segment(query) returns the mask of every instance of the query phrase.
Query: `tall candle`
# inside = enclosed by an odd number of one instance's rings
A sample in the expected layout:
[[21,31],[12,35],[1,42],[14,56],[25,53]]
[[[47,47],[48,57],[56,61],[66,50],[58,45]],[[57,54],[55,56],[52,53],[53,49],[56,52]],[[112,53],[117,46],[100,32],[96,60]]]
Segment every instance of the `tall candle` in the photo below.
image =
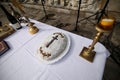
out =
[[102,28],[106,30],[110,30],[112,27],[114,23],[114,19],[110,18],[105,18],[101,20],[100,24]]

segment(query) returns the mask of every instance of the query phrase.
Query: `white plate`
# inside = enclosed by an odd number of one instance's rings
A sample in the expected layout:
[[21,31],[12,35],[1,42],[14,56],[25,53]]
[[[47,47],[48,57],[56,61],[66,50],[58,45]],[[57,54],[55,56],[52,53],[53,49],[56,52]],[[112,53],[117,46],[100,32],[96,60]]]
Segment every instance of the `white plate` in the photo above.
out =
[[[55,59],[49,60],[48,61],[43,59],[38,55],[39,54],[39,50],[38,52],[40,45],[37,50],[37,56],[40,61],[46,64],[51,64],[56,62],[63,58],[68,52],[70,47],[70,42],[71,44],[70,38],[67,33],[62,32],[60,33],[64,33],[64,34],[67,38],[68,42],[67,40],[67,45],[65,50],[57,57]],[[55,33],[57,32],[53,32],[51,33]],[[50,34],[50,33],[49,32],[49,34]]]

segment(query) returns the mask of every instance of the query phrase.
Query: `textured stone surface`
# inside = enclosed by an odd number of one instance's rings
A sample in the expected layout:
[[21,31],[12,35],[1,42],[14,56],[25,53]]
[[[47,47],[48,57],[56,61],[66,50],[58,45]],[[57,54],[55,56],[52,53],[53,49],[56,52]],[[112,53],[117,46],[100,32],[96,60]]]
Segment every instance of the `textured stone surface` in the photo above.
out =
[[105,72],[104,70],[103,80],[120,80],[119,73],[120,75],[120,69],[119,68],[120,66],[116,64],[116,66],[114,61],[111,57],[109,58],[108,59],[106,63]]
[[[55,7],[65,8],[68,9],[77,10],[78,9],[79,1],[80,0],[44,0],[45,5]],[[94,0],[81,0],[81,10],[92,10],[90,11],[94,10],[93,11],[97,9],[99,6],[98,6],[100,1],[102,0],[98,1]],[[35,4],[33,3],[38,4],[42,4],[41,1],[42,0],[18,0],[22,3],[24,3]]]
[[120,46],[120,23],[117,22],[115,25],[115,27],[114,27],[111,39],[111,42],[116,46]]

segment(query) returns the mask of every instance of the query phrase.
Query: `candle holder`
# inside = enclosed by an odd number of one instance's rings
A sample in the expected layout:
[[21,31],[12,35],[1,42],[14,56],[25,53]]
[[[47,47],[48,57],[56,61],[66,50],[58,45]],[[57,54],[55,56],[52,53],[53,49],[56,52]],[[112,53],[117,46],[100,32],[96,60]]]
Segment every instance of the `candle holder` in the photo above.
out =
[[94,51],[93,50],[95,45],[103,34],[105,32],[110,32],[112,29],[112,27],[114,23],[114,19],[112,18],[107,18],[109,17],[101,19],[100,24],[99,23],[96,27],[97,32],[98,31],[96,34],[96,35],[93,40],[92,44],[88,46],[90,47],[86,48],[88,47],[84,47],[80,54],[80,56],[87,60],[91,62],[93,62],[96,52]]
[[29,32],[30,34],[34,34],[38,32],[39,30],[35,25],[34,27],[34,23],[30,22],[29,22],[27,26],[29,27]]
[[26,16],[24,15],[26,14],[24,10],[23,9],[23,5],[22,5],[16,0],[11,0],[12,4],[17,8],[19,9],[21,13],[24,17],[26,19],[20,19],[24,22],[25,22],[29,23],[27,25],[29,28],[29,32],[32,34],[34,34],[38,32],[39,30],[36,26],[35,27],[33,22],[30,22],[29,18]]

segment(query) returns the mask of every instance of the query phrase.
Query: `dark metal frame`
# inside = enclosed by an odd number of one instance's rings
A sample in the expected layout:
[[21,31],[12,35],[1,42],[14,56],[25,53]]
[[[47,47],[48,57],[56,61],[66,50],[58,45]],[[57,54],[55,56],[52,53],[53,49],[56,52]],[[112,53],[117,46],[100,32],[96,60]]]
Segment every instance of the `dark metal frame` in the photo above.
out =
[[[103,8],[104,9],[100,9],[102,10],[96,12],[95,14],[91,15],[88,17],[82,19],[78,21],[80,12],[81,0],[79,0],[79,4],[77,16],[76,24],[75,31],[77,31],[78,22],[80,22],[84,20],[88,20],[89,21],[88,19],[94,16],[96,16],[97,21],[97,25],[104,14],[106,16],[108,15],[105,13],[107,6],[109,2],[109,0],[107,0]],[[90,22],[91,22],[91,21],[90,20]]]
[[45,5],[45,0],[41,0],[42,6],[43,6],[43,10],[45,14],[45,19],[48,19],[48,17],[45,7],[44,3]]
[[81,3],[82,0],[79,0],[79,4],[78,9],[77,18],[76,22],[75,31],[77,31],[78,23],[79,21],[78,20],[80,15],[80,11]]

